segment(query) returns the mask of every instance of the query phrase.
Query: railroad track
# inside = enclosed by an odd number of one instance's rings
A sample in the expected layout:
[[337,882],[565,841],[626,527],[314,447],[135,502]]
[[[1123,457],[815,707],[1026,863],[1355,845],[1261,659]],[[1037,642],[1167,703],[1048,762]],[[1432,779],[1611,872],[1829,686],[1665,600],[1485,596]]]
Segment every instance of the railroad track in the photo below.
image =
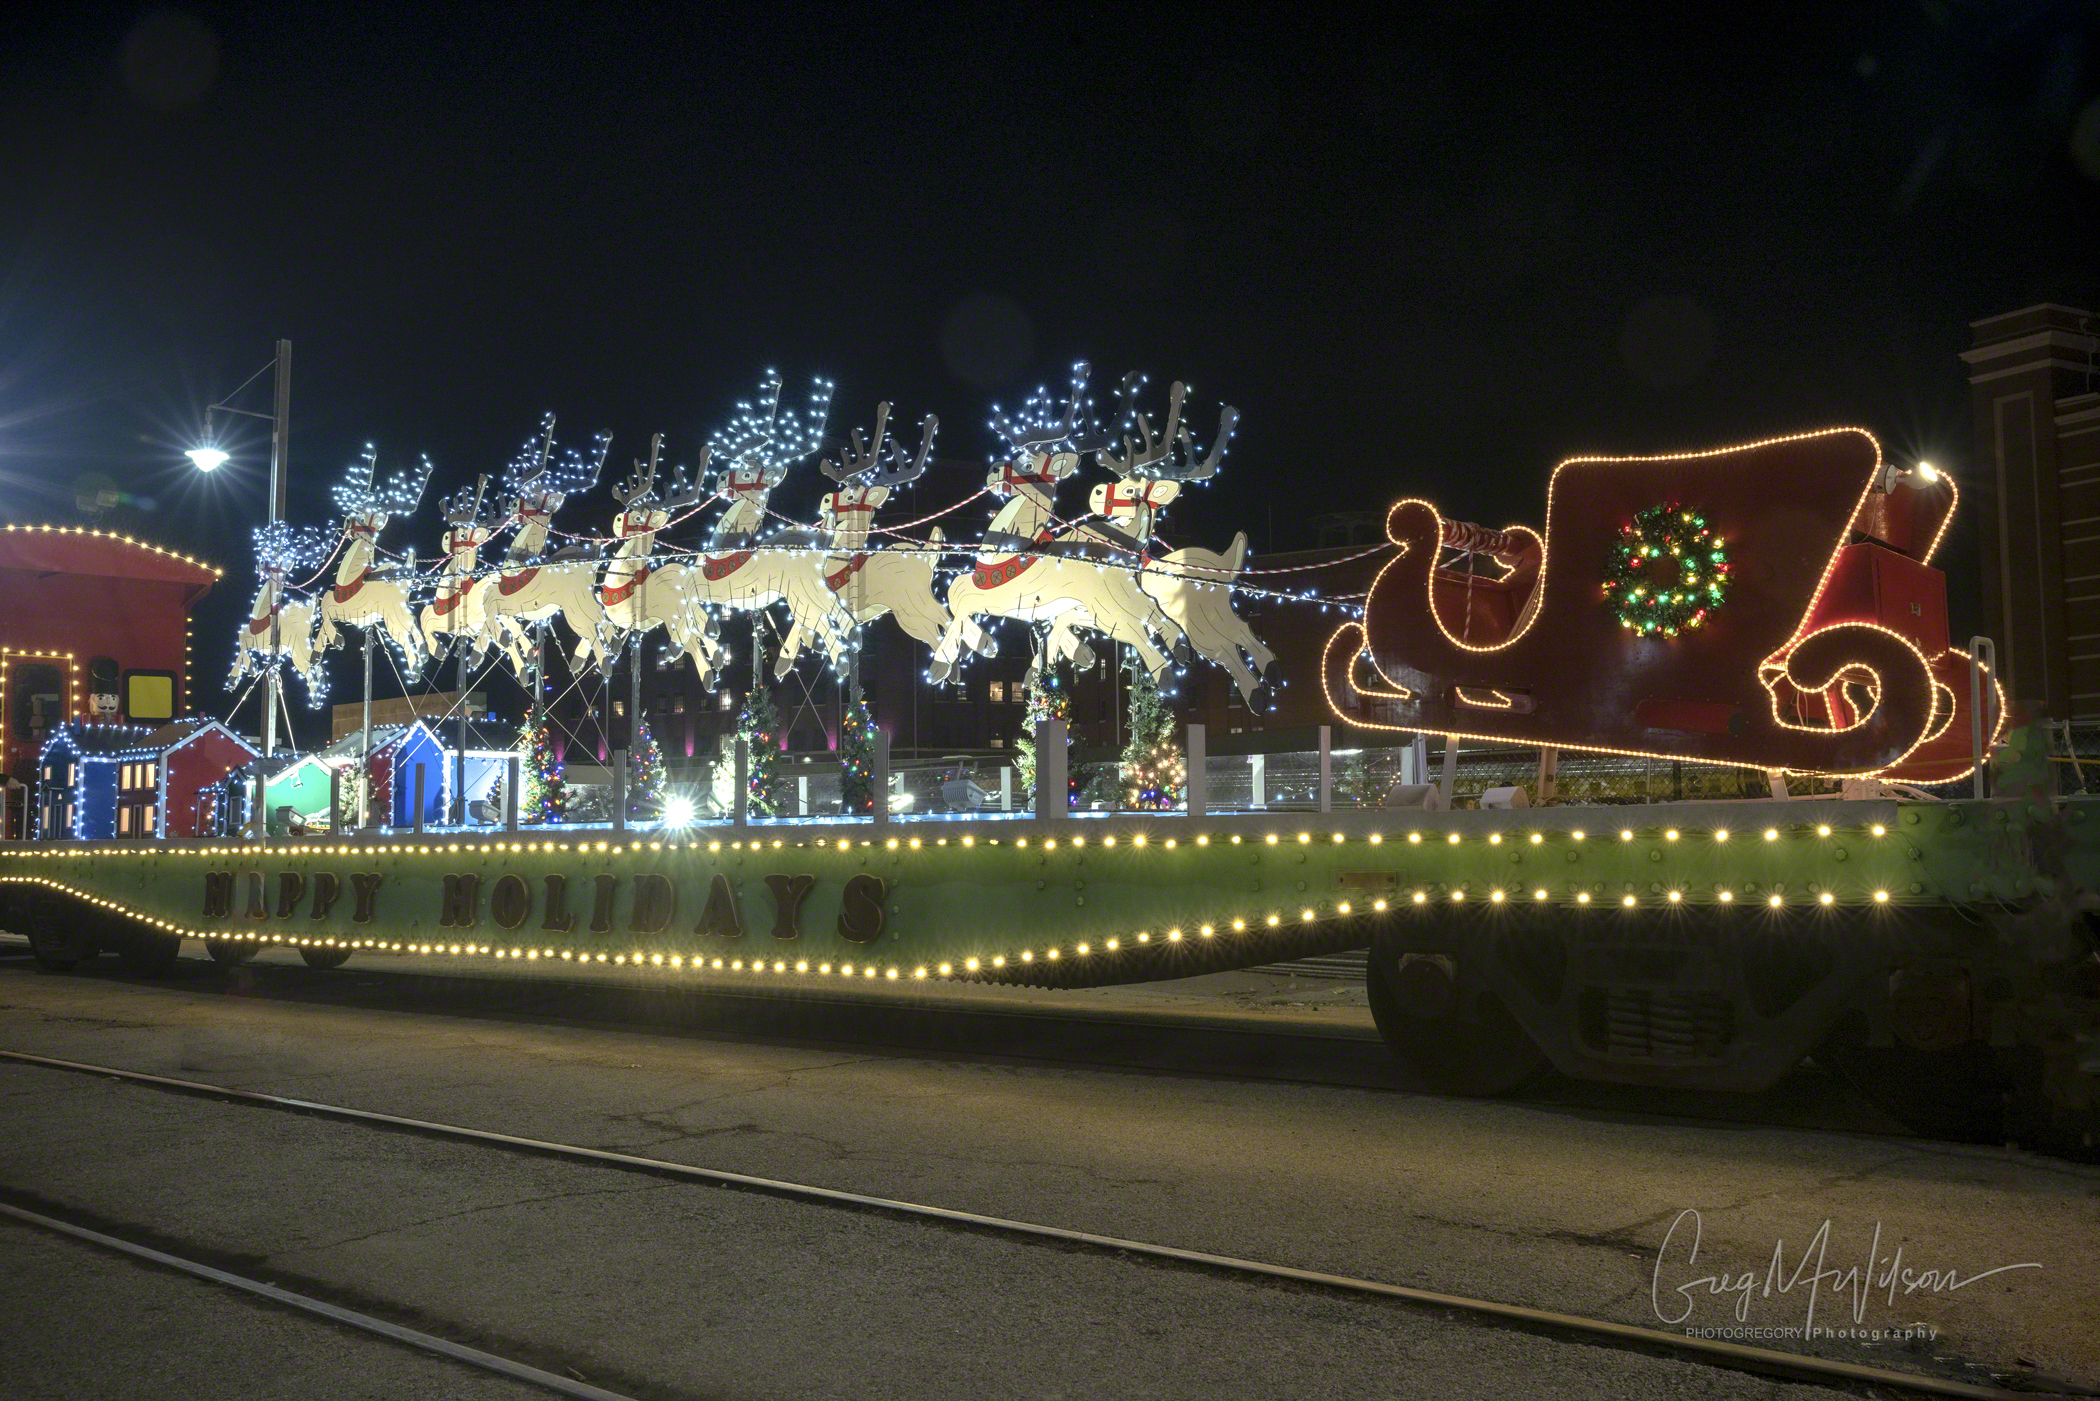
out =
[[[113,1080],[174,1095],[206,1099],[269,1112],[324,1118],[382,1132],[406,1134],[603,1168],[698,1186],[754,1193],[811,1205],[977,1232],[1062,1249],[1075,1249],[1244,1280],[1256,1285],[1283,1284],[1447,1313],[1574,1342],[1679,1358],[1713,1368],[1858,1390],[1874,1388],[1909,1395],[2012,1401],[2041,1394],[2100,1395],[2089,1389],[2042,1391],[2031,1385],[2015,1389],[1678,1334],[1595,1318],[1205,1251],[513,1134],[0,1048],[0,1062]],[[409,1346],[587,1401],[627,1401],[620,1394],[97,1229],[1,1202],[0,1215],[271,1300]]]

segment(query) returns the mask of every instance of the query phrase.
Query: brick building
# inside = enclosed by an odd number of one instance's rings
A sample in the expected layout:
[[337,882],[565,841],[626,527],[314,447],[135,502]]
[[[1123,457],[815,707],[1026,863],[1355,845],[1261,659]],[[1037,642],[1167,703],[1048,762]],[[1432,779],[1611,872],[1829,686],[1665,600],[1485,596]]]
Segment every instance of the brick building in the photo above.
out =
[[2100,720],[2100,317],[2076,308],[2043,304],[1974,322],[1974,345],[1962,355],[1970,370],[1977,451],[1975,465],[1961,476],[1979,514],[1984,630],[1994,640],[2011,699],[2032,717],[2085,722]]

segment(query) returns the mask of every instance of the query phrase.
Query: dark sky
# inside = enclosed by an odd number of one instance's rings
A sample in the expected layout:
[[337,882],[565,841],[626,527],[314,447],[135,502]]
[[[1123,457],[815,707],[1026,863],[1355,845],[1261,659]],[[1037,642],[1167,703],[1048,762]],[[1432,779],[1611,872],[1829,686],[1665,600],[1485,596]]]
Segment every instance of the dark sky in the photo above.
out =
[[[1089,356],[1101,386],[1132,367],[1239,406],[1242,427],[1219,481],[1183,496],[1168,535],[1220,547],[1241,527],[1259,548],[1307,543],[1310,516],[1423,492],[1461,518],[1537,520],[1550,463],[1574,451],[1660,451],[1847,421],[1959,471],[1972,460],[1960,351],[1971,319],[2044,300],[2100,306],[2100,26],[2094,5],[1926,3],[1733,11],[1677,5],[1613,29],[1520,6],[1444,4],[1367,20],[1316,7],[1273,7],[1266,15],[1074,5],[868,12],[327,7],[60,8],[0,31],[0,517],[68,519],[82,474],[99,473],[136,498],[123,523],[226,564],[229,583],[199,626],[200,671],[215,675],[251,583],[247,530],[261,512],[261,437],[209,493],[178,455],[209,402],[294,341],[293,516],[319,523],[329,484],[367,438],[389,455],[429,451],[443,487],[501,467],[547,408],[578,436],[609,428],[622,464],[657,430],[684,461],[765,368],[837,379],[839,428],[888,396],[905,422],[940,413],[942,456],[982,461],[987,408]],[[920,509],[975,486],[959,473],[917,488]],[[436,510],[429,506],[394,542],[435,548]],[[570,529],[603,527],[604,499],[570,506]]]

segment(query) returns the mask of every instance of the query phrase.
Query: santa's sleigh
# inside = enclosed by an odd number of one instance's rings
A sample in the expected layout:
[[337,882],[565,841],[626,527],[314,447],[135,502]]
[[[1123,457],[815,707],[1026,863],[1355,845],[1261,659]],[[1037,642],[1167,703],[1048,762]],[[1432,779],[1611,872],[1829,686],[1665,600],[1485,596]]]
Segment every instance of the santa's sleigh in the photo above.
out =
[[[1643,458],[1575,458],[1552,474],[1544,537],[1522,526],[1496,532],[1444,519],[1427,501],[1401,501],[1388,513],[1387,533],[1400,550],[1369,590],[1364,621],[1338,630],[1327,647],[1322,676],[1335,713],[1357,725],[1798,772],[1934,783],[1960,778],[1971,769],[1970,657],[1949,644],[1944,576],[1929,563],[1955,507],[1955,488],[1944,475],[1885,468],[1875,438],[1859,429],[1834,429],[1706,452]],[[1672,601],[1666,614],[1635,607],[1653,602],[1643,584]],[[1643,574],[1626,561],[1654,547]],[[1711,533],[1693,549],[1692,521]],[[1659,558],[1681,543],[1686,557]]]

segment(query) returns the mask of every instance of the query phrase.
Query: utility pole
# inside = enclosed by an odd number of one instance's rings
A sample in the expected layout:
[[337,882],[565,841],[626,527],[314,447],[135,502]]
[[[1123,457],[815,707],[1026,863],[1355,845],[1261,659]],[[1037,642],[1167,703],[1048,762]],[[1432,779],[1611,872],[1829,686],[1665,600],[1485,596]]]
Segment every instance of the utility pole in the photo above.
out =
[[[275,525],[285,517],[288,451],[291,343],[281,338],[276,344],[274,398],[273,404],[268,524]],[[280,584],[279,607],[272,609],[269,641],[271,662],[266,679],[263,736],[265,759],[273,757],[276,745],[276,713],[281,684],[281,642],[280,619],[282,596]]]
[[371,820],[370,763],[372,747],[373,639],[373,628],[363,628],[363,705],[361,731],[361,753],[359,773],[359,827],[370,827],[374,825]]

